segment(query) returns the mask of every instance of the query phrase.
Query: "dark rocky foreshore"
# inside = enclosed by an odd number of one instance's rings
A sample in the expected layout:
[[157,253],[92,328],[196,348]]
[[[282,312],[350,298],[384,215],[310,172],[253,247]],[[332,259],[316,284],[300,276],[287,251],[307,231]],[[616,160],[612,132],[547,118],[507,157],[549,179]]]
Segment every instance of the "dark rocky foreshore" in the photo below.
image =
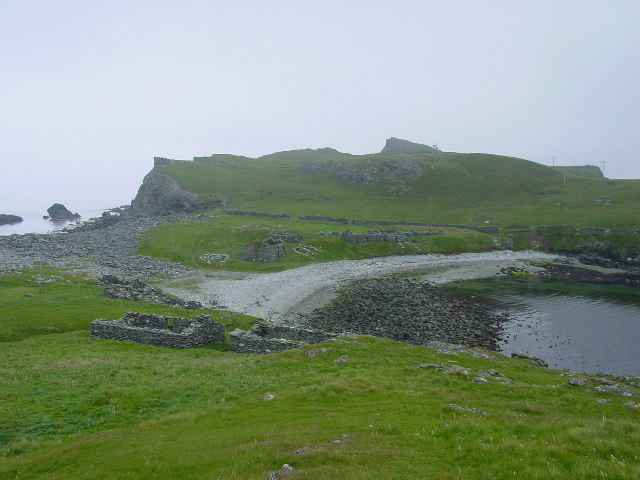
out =
[[427,284],[404,279],[385,278],[357,282],[343,289],[339,297],[325,308],[315,310],[306,318],[305,323],[312,327],[332,331],[341,331],[378,336],[413,344],[427,345],[436,341],[491,349],[496,350],[500,332],[500,324],[508,318],[495,313],[489,308],[456,297],[440,289]]
[[159,217],[141,218],[127,217],[107,228],[66,233],[60,232],[48,234],[31,234],[0,236],[0,276],[27,267],[31,267],[36,262],[44,262],[50,265],[84,272],[97,276],[107,274],[135,278],[158,276],[174,276],[183,275],[191,270],[187,267],[163,259],[144,256],[136,254],[138,241],[144,233],[157,225],[182,218],[184,214]]
[[[640,288],[640,271],[636,268],[626,267],[625,271],[621,271],[622,267],[619,263],[616,267],[620,271],[612,273],[606,271],[602,271],[583,265],[571,265],[559,263],[543,263],[539,265],[545,270],[537,274],[543,277],[582,283],[611,284],[634,286]],[[605,268],[615,268],[600,264],[594,264],[598,266]],[[577,260],[584,262],[584,258],[580,255]],[[593,262],[588,265],[593,265]]]

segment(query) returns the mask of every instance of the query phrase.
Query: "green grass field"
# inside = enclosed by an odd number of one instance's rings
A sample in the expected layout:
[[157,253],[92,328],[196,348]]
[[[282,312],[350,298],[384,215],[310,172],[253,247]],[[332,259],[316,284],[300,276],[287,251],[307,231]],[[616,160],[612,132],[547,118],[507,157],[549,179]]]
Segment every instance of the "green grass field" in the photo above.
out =
[[[239,271],[274,272],[318,262],[346,259],[357,259],[393,255],[431,253],[445,254],[500,249],[509,236],[514,239],[514,250],[530,249],[563,252],[587,250],[606,254],[611,253],[625,257],[634,257],[640,253],[640,234],[609,234],[563,231],[515,231],[479,232],[471,230],[432,227],[392,227],[401,230],[439,230],[439,235],[409,237],[409,241],[400,243],[377,242],[353,244],[341,240],[339,235],[318,236],[319,232],[327,233],[348,230],[358,233],[377,227],[335,223],[223,215],[219,214],[199,221],[189,219],[160,226],[146,233],[140,240],[139,250],[141,254],[165,258],[199,269],[221,269]],[[298,244],[286,244],[286,255],[274,262],[243,261],[244,244],[264,239],[271,233],[284,231],[303,234],[304,240]],[[229,255],[229,260],[211,265],[204,262],[199,258],[206,253],[220,253]],[[300,245],[312,247],[312,255],[294,251]]]
[[[287,462],[296,469],[285,478],[314,479],[427,478],[450,479],[504,478],[521,477],[535,479],[599,478],[628,479],[640,476],[640,460],[637,449],[640,438],[639,410],[623,405],[630,398],[567,385],[561,372],[533,366],[515,358],[480,359],[467,354],[439,353],[432,349],[365,337],[359,345],[324,343],[327,352],[307,357],[308,348],[261,356],[229,353],[212,346],[186,350],[88,338],[88,323],[96,316],[114,318],[132,307],[151,312],[165,311],[166,307],[105,299],[84,279],[63,274],[39,295],[29,272],[13,277],[3,277],[0,292],[1,322],[10,317],[14,334],[0,343],[0,479],[263,479]],[[417,363],[445,363],[477,370],[499,369],[508,379],[493,379],[486,383],[475,383],[467,375],[412,368]],[[489,415],[454,410],[450,403],[485,410]],[[43,331],[37,312],[46,312],[53,330]],[[247,327],[253,319],[237,314],[231,323]],[[341,354],[350,356],[346,363],[333,363]],[[272,401],[262,400],[266,394],[276,395]],[[611,401],[598,404],[598,397]]]
[[[492,236],[474,231],[419,227],[411,227],[415,230],[441,230],[441,235],[410,237],[410,241],[401,243],[389,243],[377,242],[353,244],[341,240],[339,235],[318,236],[318,232],[342,232],[347,229],[359,233],[375,227],[333,223],[221,215],[196,222],[188,220],[163,225],[152,230],[141,238],[139,252],[148,255],[167,258],[197,268],[221,269],[240,271],[279,271],[312,263],[343,259],[357,259],[395,254],[428,253],[450,253],[491,249],[497,247]],[[244,244],[265,239],[270,233],[284,231],[304,234],[304,240],[298,244],[287,244],[285,256],[272,263],[243,261]],[[230,255],[229,261],[210,266],[198,258],[205,253],[224,253]],[[294,251],[300,244],[314,248],[311,255]],[[411,230],[408,226],[401,230]]]
[[[350,218],[383,219],[446,223],[484,224],[487,220],[493,225],[526,224],[569,224],[581,226],[640,227],[640,181],[599,179],[581,175],[578,167],[570,168],[565,178],[561,168],[549,167],[521,159],[496,155],[446,153],[403,155],[351,155],[321,149],[281,152],[254,159],[229,155],[217,155],[158,167],[159,171],[175,178],[184,189],[204,195],[219,194],[229,197],[229,208],[272,213],[285,213],[293,216],[318,215]],[[335,161],[359,170],[368,169],[378,182],[371,185],[358,185],[345,181],[326,171],[316,174],[298,172],[297,167],[308,161],[320,162]],[[421,168],[423,173],[418,179],[389,180],[384,174],[386,162],[406,159]],[[599,199],[610,200],[610,206],[596,203]]]

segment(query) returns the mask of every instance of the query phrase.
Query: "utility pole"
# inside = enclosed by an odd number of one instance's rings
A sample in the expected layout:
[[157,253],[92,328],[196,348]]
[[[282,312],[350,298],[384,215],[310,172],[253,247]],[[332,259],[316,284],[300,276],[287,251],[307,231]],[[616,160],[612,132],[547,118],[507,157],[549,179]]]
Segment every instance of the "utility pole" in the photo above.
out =
[[553,156],[552,159],[552,165],[555,166],[555,161],[557,157],[555,156]]
[[600,162],[602,165],[602,172],[604,178],[605,166],[607,162],[605,161],[600,161]]

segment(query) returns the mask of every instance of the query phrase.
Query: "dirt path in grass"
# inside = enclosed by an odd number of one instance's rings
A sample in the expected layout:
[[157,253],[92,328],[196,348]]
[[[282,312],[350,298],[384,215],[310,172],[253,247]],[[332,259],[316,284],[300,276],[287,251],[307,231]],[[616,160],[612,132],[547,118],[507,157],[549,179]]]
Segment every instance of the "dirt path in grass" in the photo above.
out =
[[187,300],[196,300],[209,307],[223,306],[231,310],[282,323],[295,322],[296,314],[303,314],[324,305],[334,298],[337,288],[354,280],[407,272],[413,273],[435,284],[444,283],[459,279],[472,279],[492,276],[500,273],[500,269],[507,267],[521,268],[533,272],[541,270],[530,261],[552,261],[563,257],[537,252],[520,252],[501,251],[497,252],[469,253],[454,255],[427,255],[395,256],[358,260],[345,260],[309,265],[281,272],[261,274],[253,273],[219,272],[205,275],[195,272],[188,281],[201,280],[197,287],[186,288],[172,287],[165,290]]

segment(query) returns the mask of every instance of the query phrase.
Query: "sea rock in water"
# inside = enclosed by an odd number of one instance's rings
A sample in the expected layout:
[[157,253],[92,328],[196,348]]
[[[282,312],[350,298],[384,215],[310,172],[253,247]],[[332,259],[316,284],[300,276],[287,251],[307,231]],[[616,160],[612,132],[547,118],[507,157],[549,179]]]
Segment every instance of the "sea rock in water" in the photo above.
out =
[[23,218],[19,216],[7,214],[0,214],[0,225],[12,224],[19,223],[23,221]]
[[55,203],[47,209],[49,219],[55,221],[65,221],[74,220],[80,218],[80,215],[77,213],[73,213],[69,210],[63,205],[59,203]]

